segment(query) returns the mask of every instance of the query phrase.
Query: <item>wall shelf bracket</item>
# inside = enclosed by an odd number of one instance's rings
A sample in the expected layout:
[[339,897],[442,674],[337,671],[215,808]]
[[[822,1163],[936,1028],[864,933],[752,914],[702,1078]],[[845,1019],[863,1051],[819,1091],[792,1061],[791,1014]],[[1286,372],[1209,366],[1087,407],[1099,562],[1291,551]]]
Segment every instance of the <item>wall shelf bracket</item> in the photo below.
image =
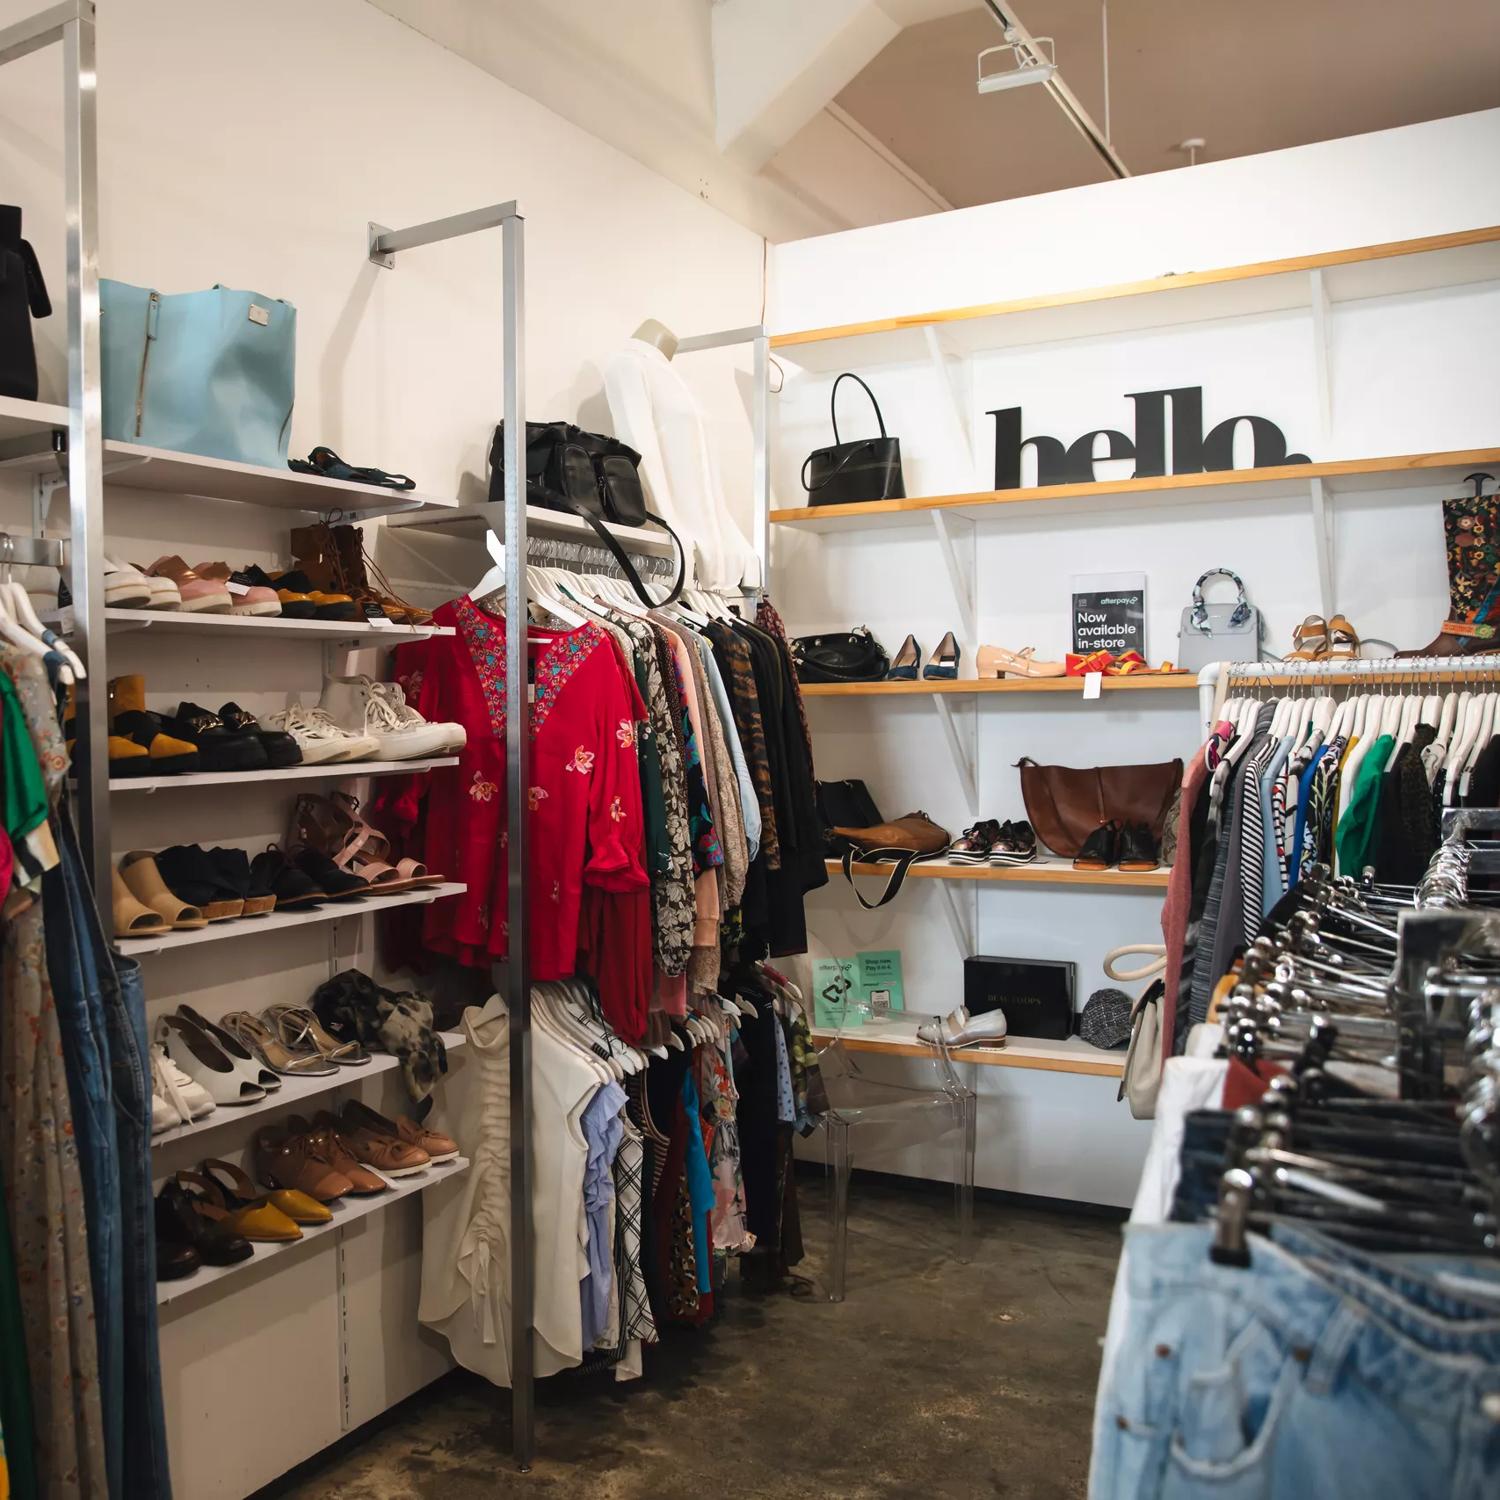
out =
[[950,881],[936,881],[943,910],[961,957],[971,956],[976,950],[976,924],[977,888],[969,893],[961,889],[961,883]]
[[[960,617],[960,637],[971,660],[977,647],[977,618],[974,584],[974,560],[975,530],[973,521],[952,517],[942,510],[933,510],[931,516]],[[957,529],[961,526],[966,530],[962,533]]]
[[977,767],[977,703],[973,705],[974,713],[969,726],[961,725],[947,694],[933,693],[932,701],[944,731],[970,814],[978,814]]

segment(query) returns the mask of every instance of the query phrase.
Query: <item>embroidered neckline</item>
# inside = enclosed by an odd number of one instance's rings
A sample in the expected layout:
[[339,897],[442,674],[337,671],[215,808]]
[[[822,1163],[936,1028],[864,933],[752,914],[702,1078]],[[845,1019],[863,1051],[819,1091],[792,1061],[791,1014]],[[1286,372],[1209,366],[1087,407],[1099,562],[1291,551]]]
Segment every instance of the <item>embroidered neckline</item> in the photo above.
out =
[[[493,733],[503,738],[506,729],[505,668],[505,621],[487,616],[466,595],[454,602],[457,622],[479,677]],[[536,661],[530,729],[533,738],[540,732],[561,694],[562,689],[604,639],[602,629],[588,621],[579,629],[554,635],[543,648]]]

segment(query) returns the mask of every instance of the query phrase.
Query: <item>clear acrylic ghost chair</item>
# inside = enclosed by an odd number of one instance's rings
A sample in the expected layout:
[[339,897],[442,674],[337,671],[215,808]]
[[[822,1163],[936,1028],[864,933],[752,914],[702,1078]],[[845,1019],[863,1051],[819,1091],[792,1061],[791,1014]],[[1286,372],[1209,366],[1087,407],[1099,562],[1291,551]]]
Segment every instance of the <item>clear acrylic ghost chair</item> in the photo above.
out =
[[916,1080],[896,1085],[867,1077],[840,1035],[820,1049],[818,1058],[829,1107],[822,1121],[826,1134],[826,1162],[832,1176],[828,1300],[841,1303],[845,1296],[849,1186],[854,1159],[900,1150],[952,1136],[959,1261],[966,1263],[972,1258],[972,1207],[977,1109],[977,1095],[959,1080],[947,1048],[940,1045],[915,1061]]

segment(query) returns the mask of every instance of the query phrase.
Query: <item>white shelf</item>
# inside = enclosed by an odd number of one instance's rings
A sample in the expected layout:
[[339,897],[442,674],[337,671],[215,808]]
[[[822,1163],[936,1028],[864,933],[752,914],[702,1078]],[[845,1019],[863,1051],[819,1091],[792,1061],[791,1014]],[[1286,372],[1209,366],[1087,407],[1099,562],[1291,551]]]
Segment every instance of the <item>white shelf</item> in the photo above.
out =
[[[104,443],[104,478],[107,486],[234,502],[313,513],[341,510],[358,520],[429,508],[454,508],[455,500],[414,491],[400,491],[226,460],[111,440]],[[43,447],[26,457],[8,460],[7,467],[66,476],[66,458]]]
[[[399,1067],[399,1059],[393,1055],[376,1053],[367,1065],[339,1068],[337,1075],[301,1078],[283,1077],[281,1089],[270,1093],[262,1100],[246,1106],[219,1107],[203,1118],[153,1135],[150,1141],[153,1149],[174,1144],[191,1137],[195,1139],[244,1120],[257,1118],[283,1106],[297,1106],[337,1090],[357,1084],[364,1079],[385,1074]],[[466,1045],[467,1033],[460,1031],[439,1033],[449,1052]]]
[[462,1174],[470,1165],[468,1159],[460,1157],[449,1162],[434,1164],[419,1173],[392,1180],[390,1190],[375,1195],[342,1198],[329,1205],[334,1216],[330,1223],[316,1226],[303,1226],[302,1239],[285,1243],[255,1243],[251,1258],[227,1266],[204,1266],[186,1278],[157,1282],[157,1306],[166,1307],[207,1288],[249,1272],[270,1260],[324,1242],[333,1243],[338,1231],[446,1180]]
[[133,958],[215,941],[247,937],[261,937],[288,929],[343,919],[358,918],[370,913],[406,906],[421,905],[463,893],[467,887],[462,883],[448,882],[435,887],[385,896],[366,896],[357,900],[333,901],[314,908],[282,912],[273,910],[269,915],[213,923],[202,929],[154,934],[133,938],[126,934],[116,934],[115,945],[120,952]]
[[215,772],[185,773],[152,777],[111,777],[109,784],[111,792],[148,792],[234,785],[262,785],[309,780],[351,779],[356,777],[425,772],[459,764],[456,756],[395,761],[375,760],[299,766],[244,772]]
[[[389,525],[458,539],[482,541],[486,532],[492,530],[503,540],[504,508],[487,501],[456,506],[443,512],[427,512],[391,518]],[[529,505],[526,509],[528,536],[543,536],[601,545],[597,535],[588,522],[570,513]],[[671,536],[659,528],[636,528],[606,523],[607,529],[627,552],[666,557],[675,555]]]
[[982,306],[915,311],[824,328],[776,331],[770,339],[773,357],[816,373],[930,359],[926,330],[935,329],[946,349],[966,354],[1076,338],[1105,336],[1210,320],[1309,308],[1309,271],[1321,270],[1328,299],[1333,304],[1475,284],[1500,278],[1500,232],[1492,228],[1388,245],[1343,250],[1283,261],[1224,268],[1169,267],[1157,278],[1121,285],[1068,290]]
[[347,641],[365,646],[395,645],[432,636],[453,635],[453,627],[403,625],[378,626],[359,622],[216,614],[110,607],[105,609],[105,623],[110,633],[145,632],[179,634],[191,636],[228,636],[250,641],[262,636],[286,638],[292,640]]
[[56,430],[67,430],[69,423],[69,413],[66,407],[35,401],[30,401],[0,395],[0,443],[8,440]]

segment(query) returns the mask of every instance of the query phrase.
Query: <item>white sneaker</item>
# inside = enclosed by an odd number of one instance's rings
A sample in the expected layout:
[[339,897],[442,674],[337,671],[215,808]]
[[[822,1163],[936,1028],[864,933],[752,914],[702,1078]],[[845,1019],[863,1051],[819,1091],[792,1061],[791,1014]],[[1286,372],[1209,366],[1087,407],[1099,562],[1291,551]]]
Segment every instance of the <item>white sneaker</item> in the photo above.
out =
[[284,732],[292,735],[301,750],[304,764],[338,763],[373,758],[380,749],[380,742],[372,735],[352,732],[342,727],[322,708],[293,704],[287,710],[263,716],[257,721],[263,730]]
[[156,1134],[188,1124],[213,1112],[217,1107],[206,1091],[192,1079],[168,1057],[158,1044],[150,1047],[152,1080],[152,1133]]
[[[153,599],[152,583],[140,570],[129,564],[116,561],[106,556],[104,560],[104,585],[106,605],[112,607],[141,608],[151,607]],[[177,585],[171,584],[174,591]]]
[[145,607],[154,610],[175,610],[181,608],[182,600],[180,589],[173,578],[148,572],[137,565],[131,565],[144,581],[149,589],[149,601]]
[[[190,1118],[196,1120],[213,1112],[216,1106],[209,1094],[163,1052],[158,1049],[164,1081],[175,1092],[187,1109]],[[171,1100],[176,1104],[176,1097]]]
[[59,610],[59,588],[61,577],[59,569],[46,565],[18,564],[13,567],[12,575],[15,581],[21,583],[28,594],[33,608],[39,616]]
[[414,727],[430,724],[444,733],[443,753],[457,753],[465,748],[467,741],[466,729],[462,724],[451,721],[428,721],[405,701],[403,688],[396,682],[371,682],[372,689],[389,703],[397,719],[403,726]]
[[431,725],[408,707],[409,721],[404,723],[398,716],[392,702],[376,689],[377,685],[369,677],[328,678],[319,705],[333,720],[345,728],[374,738],[378,745],[378,758],[385,760],[404,760],[435,755],[443,749],[449,738],[444,726]]

